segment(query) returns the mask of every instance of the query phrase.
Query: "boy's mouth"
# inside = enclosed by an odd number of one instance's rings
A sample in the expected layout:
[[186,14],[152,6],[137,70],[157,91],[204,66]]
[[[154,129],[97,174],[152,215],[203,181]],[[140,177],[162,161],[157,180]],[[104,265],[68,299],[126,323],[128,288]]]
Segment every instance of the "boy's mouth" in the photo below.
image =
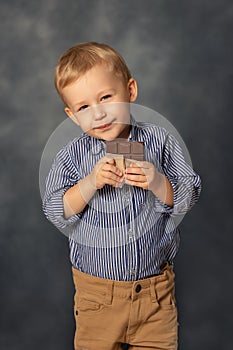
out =
[[104,124],[94,128],[94,129],[101,130],[102,131],[110,128],[112,124],[113,123],[107,123],[109,124]]

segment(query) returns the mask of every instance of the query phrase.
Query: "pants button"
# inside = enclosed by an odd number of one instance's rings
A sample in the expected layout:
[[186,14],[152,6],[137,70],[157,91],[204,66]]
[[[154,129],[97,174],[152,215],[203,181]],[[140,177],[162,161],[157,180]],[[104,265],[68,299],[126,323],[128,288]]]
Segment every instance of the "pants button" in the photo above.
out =
[[136,293],[139,293],[140,292],[142,287],[140,286],[142,285],[138,284],[135,289]]

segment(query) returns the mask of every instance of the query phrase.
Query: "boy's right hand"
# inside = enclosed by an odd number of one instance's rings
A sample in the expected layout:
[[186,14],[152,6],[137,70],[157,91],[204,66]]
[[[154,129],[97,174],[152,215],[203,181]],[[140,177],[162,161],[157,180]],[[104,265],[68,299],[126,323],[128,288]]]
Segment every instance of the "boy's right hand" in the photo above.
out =
[[116,166],[115,160],[107,157],[105,156],[98,161],[90,174],[90,180],[92,184],[96,189],[100,189],[104,187],[106,184],[111,185],[117,187],[121,186],[121,185],[123,181],[123,174]]

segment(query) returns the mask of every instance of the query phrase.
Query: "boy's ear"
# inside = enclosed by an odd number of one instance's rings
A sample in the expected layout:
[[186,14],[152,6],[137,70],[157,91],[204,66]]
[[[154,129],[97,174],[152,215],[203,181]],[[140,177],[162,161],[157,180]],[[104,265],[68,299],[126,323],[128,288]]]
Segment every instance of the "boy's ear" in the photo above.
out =
[[128,82],[128,85],[127,85],[129,93],[130,101],[130,102],[134,102],[137,98],[138,92],[137,83],[135,79],[134,78],[130,78]]
[[65,112],[69,118],[71,118],[75,124],[76,123],[78,126],[79,124],[76,117],[74,115],[71,110],[67,107],[65,107]]

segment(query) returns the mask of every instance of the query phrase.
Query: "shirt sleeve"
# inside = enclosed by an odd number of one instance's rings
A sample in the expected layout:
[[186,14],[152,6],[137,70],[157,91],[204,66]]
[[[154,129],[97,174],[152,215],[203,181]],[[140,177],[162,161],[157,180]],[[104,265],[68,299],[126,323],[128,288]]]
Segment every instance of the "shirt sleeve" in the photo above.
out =
[[163,150],[162,161],[162,167],[164,175],[168,178],[173,188],[174,194],[174,207],[165,206],[164,209],[174,215],[180,215],[184,214],[192,208],[192,207],[197,201],[200,195],[201,189],[201,180],[199,176],[194,171],[190,165],[186,162],[184,157],[183,152],[177,140],[170,134],[168,134],[165,141]]
[[82,212],[78,214],[72,216],[68,219],[65,219],[64,215],[63,200],[63,196],[68,189],[80,181],[81,177],[79,173],[77,167],[67,149],[63,148],[57,155],[53,163],[47,178],[46,181],[46,187],[45,194],[43,200],[43,209],[44,213],[48,220],[52,222],[57,228],[62,229],[68,228],[73,225],[77,220],[81,218]]

